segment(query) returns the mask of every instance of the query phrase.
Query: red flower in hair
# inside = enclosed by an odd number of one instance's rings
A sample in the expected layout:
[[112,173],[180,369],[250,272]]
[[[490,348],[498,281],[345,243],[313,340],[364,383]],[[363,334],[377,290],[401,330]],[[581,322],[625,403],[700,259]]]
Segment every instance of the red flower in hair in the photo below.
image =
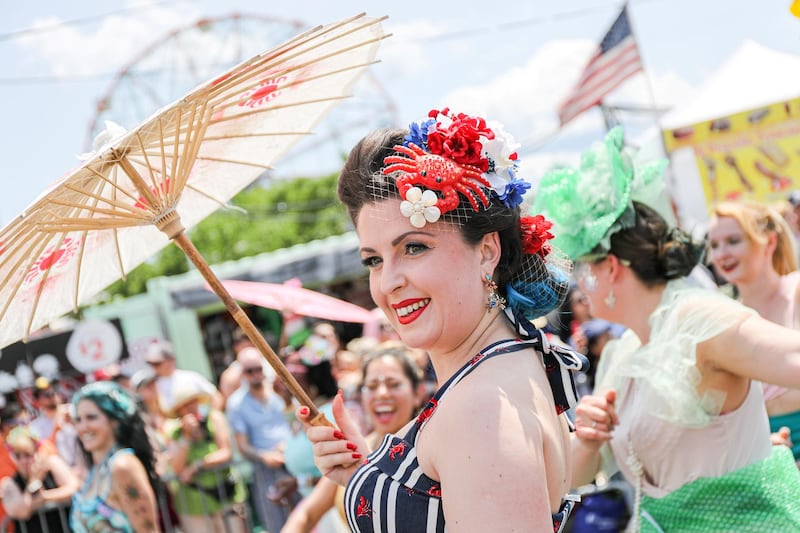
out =
[[430,153],[443,156],[461,165],[470,165],[476,167],[482,172],[488,172],[489,159],[482,156],[482,145],[480,141],[481,135],[489,140],[494,139],[495,134],[486,124],[485,119],[478,117],[472,117],[463,113],[449,116],[449,107],[442,110],[433,110],[429,111],[429,117],[436,118],[441,114],[451,119],[451,124],[446,128],[442,128],[441,122],[436,123],[435,128],[431,128],[428,132],[427,142]]
[[541,214],[534,216],[524,216],[519,220],[522,242],[522,246],[524,254],[538,254],[543,258],[551,252],[551,246],[546,242],[554,237],[549,231],[552,227],[553,223],[544,218]]

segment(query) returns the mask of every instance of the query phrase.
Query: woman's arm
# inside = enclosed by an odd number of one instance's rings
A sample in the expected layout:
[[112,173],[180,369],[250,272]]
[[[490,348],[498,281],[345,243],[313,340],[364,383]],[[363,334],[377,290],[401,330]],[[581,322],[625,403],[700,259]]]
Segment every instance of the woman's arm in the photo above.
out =
[[611,433],[618,422],[615,409],[616,391],[610,388],[604,395],[587,395],[582,397],[579,404],[576,408],[575,431],[571,436],[572,452],[572,487],[575,488],[593,482],[601,466],[600,450],[603,444],[611,439]]
[[214,429],[214,440],[218,449],[208,454],[189,465],[186,465],[186,454],[183,450],[188,450],[188,447],[183,446],[176,450],[177,456],[183,460],[179,462],[180,472],[177,467],[175,470],[181,480],[188,482],[201,470],[215,467],[231,461],[232,457],[232,449],[229,430],[227,421],[221,411],[212,408],[209,414],[209,420]]
[[232,444],[227,420],[222,412],[214,409],[209,412],[210,422],[214,429],[214,440],[218,449],[206,455],[203,459],[202,464],[202,468],[208,468],[224,464],[231,461],[232,457]]
[[697,345],[697,353],[698,363],[702,360],[709,362],[718,368],[742,377],[791,388],[800,389],[800,331],[783,327],[754,314],[733,325],[718,335]]
[[316,485],[311,493],[300,501],[296,507],[292,510],[283,527],[280,533],[310,533],[317,524],[323,515],[335,505],[335,499],[336,493],[339,487],[335,482],[327,478],[322,478]]
[[49,455],[46,460],[46,465],[53,477],[57,486],[51,489],[45,489],[41,491],[41,497],[44,502],[55,502],[60,503],[69,501],[73,494],[79,489],[80,483],[78,478],[66,462],[57,455]]
[[143,465],[133,454],[123,454],[115,458],[111,466],[111,475],[112,485],[110,497],[116,505],[128,518],[136,533],[151,533],[158,530],[156,499]]
[[31,494],[21,491],[11,477],[5,477],[0,482],[0,494],[3,506],[6,510],[7,514],[13,518],[21,520],[26,520],[30,518],[35,508],[34,508]]

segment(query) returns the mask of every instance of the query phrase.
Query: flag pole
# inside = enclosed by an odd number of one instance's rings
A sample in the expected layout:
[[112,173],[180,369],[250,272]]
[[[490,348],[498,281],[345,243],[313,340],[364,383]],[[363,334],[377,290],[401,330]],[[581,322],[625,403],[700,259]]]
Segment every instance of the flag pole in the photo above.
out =
[[[628,22],[631,34],[639,51],[639,55],[645,80],[650,98],[651,107],[655,118],[655,122],[658,129],[662,148],[664,154],[668,154],[664,137],[664,133],[662,129],[656,113],[658,109],[654,89],[649,70],[647,69],[640,50],[639,41],[635,30],[633,21],[628,10],[628,1],[626,0],[623,7],[628,14]],[[676,187],[674,174],[670,171],[666,172],[665,180],[668,184],[665,191],[669,198],[669,202],[676,220],[680,226],[680,217],[676,201],[671,189]],[[667,155],[671,163],[671,155]]]
[[623,5],[623,10],[625,10],[627,14],[629,28],[630,30],[631,36],[636,44],[644,76],[648,94],[650,99],[650,104],[654,114],[658,108],[653,85],[649,70],[646,67],[645,63],[642,59],[641,49],[633,21],[630,15],[630,11],[628,9],[628,3],[626,0]]

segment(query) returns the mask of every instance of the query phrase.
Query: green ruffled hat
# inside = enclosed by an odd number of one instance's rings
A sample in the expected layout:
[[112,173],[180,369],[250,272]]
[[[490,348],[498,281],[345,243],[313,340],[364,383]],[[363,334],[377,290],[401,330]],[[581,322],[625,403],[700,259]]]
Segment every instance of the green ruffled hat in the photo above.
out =
[[633,226],[635,222],[632,200],[636,200],[654,206],[659,198],[663,198],[664,185],[662,177],[667,161],[662,159],[634,166],[633,158],[623,147],[623,129],[617,126],[608,133],[603,143],[597,143],[582,155],[579,168],[566,167],[553,170],[543,176],[537,189],[531,213],[542,213],[553,222],[554,244],[575,261],[591,253],[604,253],[610,249],[610,237],[619,230]]

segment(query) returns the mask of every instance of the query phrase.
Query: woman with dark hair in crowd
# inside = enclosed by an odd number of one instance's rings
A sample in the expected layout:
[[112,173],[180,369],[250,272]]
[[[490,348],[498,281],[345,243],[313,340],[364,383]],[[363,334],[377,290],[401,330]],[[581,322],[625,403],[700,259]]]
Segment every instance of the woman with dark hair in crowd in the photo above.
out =
[[72,402],[76,412],[75,421],[82,448],[91,467],[82,488],[74,495],[70,520],[71,529],[77,533],[104,531],[140,533],[158,531],[159,525],[156,495],[160,493],[161,484],[156,474],[154,456],[146,428],[133,397],[115,382],[99,381],[82,387],[73,397]]
[[[398,341],[387,341],[367,352],[362,368],[361,400],[363,409],[374,431],[366,438],[372,446],[376,446],[386,435],[401,430],[414,415],[419,407],[419,400],[425,390],[420,388],[422,373],[412,359],[412,350],[405,347]],[[281,533],[299,533],[312,531],[324,514],[334,507],[341,513],[342,521],[346,520],[344,513],[344,489],[328,478],[322,478],[309,495],[302,500],[292,512],[283,528]]]
[[589,483],[599,467],[601,446],[608,441],[620,470],[636,489],[632,529],[646,531],[798,531],[800,527],[800,477],[788,447],[772,446],[760,381],[800,389],[800,332],[777,325],[717,291],[698,287],[686,278],[698,262],[703,249],[684,232],[670,225],[649,203],[663,197],[662,162],[636,166],[622,147],[622,132],[618,127],[582,157],[580,168],[560,169],[542,177],[535,204],[553,220],[556,243],[578,262],[575,277],[589,299],[593,316],[628,326],[641,341],[626,354],[616,350],[595,390],[597,395],[582,397],[576,412],[574,485]]
[[[530,321],[549,312],[562,302],[568,285],[569,260],[560,262],[548,244],[550,224],[540,216],[521,216],[520,204],[529,184],[515,175],[518,169],[517,145],[500,124],[446,109],[430,111],[425,121],[411,124],[409,130],[383,129],[368,134],[351,151],[339,177],[338,193],[358,231],[362,262],[369,268],[370,293],[406,346],[427,350],[440,386],[418,417],[395,435],[389,434],[364,462],[371,449],[338,397],[333,404],[337,428],[308,426],[321,472],[346,487],[346,515],[352,531],[533,531],[562,530],[572,502],[564,498],[570,479],[568,420],[562,414],[575,398],[570,369],[582,368],[584,361],[571,351],[550,345]],[[308,410],[300,407],[297,415],[307,420]]]

